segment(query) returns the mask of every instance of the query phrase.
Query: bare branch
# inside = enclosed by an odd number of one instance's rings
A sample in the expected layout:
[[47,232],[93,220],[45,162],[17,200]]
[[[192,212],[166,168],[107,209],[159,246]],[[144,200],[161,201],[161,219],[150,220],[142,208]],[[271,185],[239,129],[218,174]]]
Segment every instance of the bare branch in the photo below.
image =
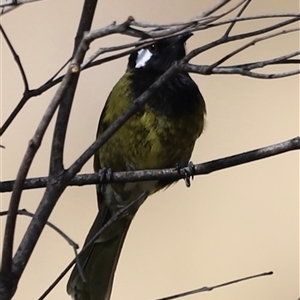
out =
[[[71,186],[77,186],[92,185],[102,183],[111,183],[147,181],[156,180],[162,180],[166,179],[174,181],[185,178],[187,171],[189,176],[200,175],[205,175],[213,172],[258,160],[288,152],[300,149],[300,136],[286,141],[234,155],[199,164],[194,165],[194,170],[191,172],[190,168],[182,168],[178,170],[174,168],[155,170],[147,170],[118,172],[114,172],[110,175],[103,176],[102,172],[97,173],[78,175],[71,180],[69,184]],[[24,189],[33,189],[46,187],[48,182],[48,177],[40,177],[28,179],[24,182]],[[15,181],[8,181],[4,182],[0,182],[0,192],[11,192],[14,182]]]
[[192,30],[203,30],[208,28],[212,28],[228,24],[241,22],[258,20],[265,19],[287,18],[300,18],[300,14],[292,13],[287,13],[283,14],[265,14],[252,16],[242,17],[237,17],[221,21],[203,25],[204,24],[200,24],[195,28]]
[[[47,227],[48,226],[58,233],[58,234],[62,236],[62,238],[66,240],[68,244],[74,248],[74,251],[79,248],[78,244],[77,244],[60,229],[52,223],[48,221],[46,223]],[[20,215],[27,216],[33,218],[34,216],[34,214],[30,212],[25,209],[21,209],[17,211],[18,215]],[[0,217],[8,215],[8,211],[0,211]]]
[[300,51],[297,51],[292,53],[267,60],[250,63],[246,64],[218,67],[211,69],[211,66],[203,65],[202,66],[190,64],[184,65],[182,67],[183,70],[187,72],[202,74],[218,74],[231,75],[236,74],[255,78],[264,79],[270,79],[281,78],[296,75],[300,73],[300,69],[278,73],[277,74],[271,73],[272,74],[262,73],[256,73],[251,71],[251,70],[268,66],[280,64],[300,64],[300,59],[288,59],[292,57],[299,55]]
[[150,36],[154,37],[163,32],[163,34],[173,33],[177,33],[184,29],[188,29],[188,30],[193,32],[194,28],[198,28],[202,26],[204,28],[213,22],[227,15],[235,10],[243,4],[247,0],[243,0],[238,3],[234,6],[223,13],[215,16],[209,16],[214,12],[218,10],[223,6],[231,1],[231,0],[222,1],[214,7],[205,12],[199,16],[195,17],[189,21],[185,22],[174,23],[162,24],[152,23],[140,22],[132,21],[132,25],[144,28],[154,27],[159,28],[164,28],[164,30],[147,32]]
[[[300,69],[298,70],[289,71],[285,72],[277,73],[268,73],[264,74],[262,73],[258,73],[246,70],[242,70],[241,68],[223,67],[219,67],[212,70],[213,74],[228,74],[232,75],[233,74],[251,77],[253,78],[264,79],[275,79],[287,77],[292,76],[299,74],[300,74]],[[197,65],[195,69],[192,65],[187,65],[185,69],[190,71],[188,72],[192,72],[196,71],[198,66]],[[194,72],[197,73],[199,72]]]
[[[237,17],[240,17],[242,14],[246,9],[251,2],[253,0],[250,0],[246,1],[244,5],[242,7],[240,11],[238,12]],[[230,33],[235,25],[237,21],[234,21],[230,23],[230,25],[226,31],[224,35],[226,37],[228,37]]]
[[36,89],[28,90],[23,96],[17,105],[4,123],[2,127],[0,129],[0,136],[2,136],[13,121],[18,114],[22,109],[27,102],[27,101],[33,97],[39,96],[49,89],[53,87],[57,84],[61,82],[64,76],[64,75],[56,79],[54,79],[60,72],[70,61],[69,59],[49,80],[38,88]]
[[12,262],[12,250],[14,235],[17,214],[21,195],[23,191],[23,185],[25,180],[34,157],[41,144],[41,142],[51,120],[59,104],[63,97],[64,91],[71,81],[73,74],[70,67],[68,71],[64,78],[62,83],[53,99],[47,109],[33,137],[30,141],[24,157],[20,166],[16,179],[9,206],[9,210],[5,229],[3,246],[2,265],[1,271],[3,274],[11,272]]
[[[53,139],[51,148],[50,169],[50,174],[58,173],[62,172],[63,168],[63,155],[65,142],[65,138],[70,114],[71,109],[75,92],[80,74],[79,70],[73,75],[75,75],[72,81],[66,89],[63,102],[61,102],[58,112],[57,120],[56,120]],[[97,3],[98,0],[89,1],[85,0],[84,3],[80,20],[74,43],[73,52],[72,56],[74,56],[80,45],[82,40],[85,33],[91,29],[93,19]],[[87,48],[77,56],[78,61],[77,64],[81,64],[88,49]]]
[[2,0],[0,4],[0,15],[7,13],[23,4],[27,4],[33,2],[40,1],[42,0]]
[[[64,98],[64,106],[71,102],[74,94],[79,74],[77,67],[71,64],[59,88],[49,106],[30,143],[20,167],[14,188],[11,198],[5,232],[5,242],[3,247],[2,268],[3,275],[11,273],[12,264],[12,245],[14,232],[15,228],[16,214],[18,208],[24,182],[33,159],[40,145],[46,130],[59,104]],[[63,191],[65,186],[59,185],[54,188],[51,186],[46,192],[43,198],[47,198],[46,202],[42,200],[40,205],[35,214],[22,240],[13,260],[13,271],[16,281],[18,281],[26,265],[43,228],[58,198]],[[82,16],[87,13],[88,17],[86,20],[83,16],[80,22],[77,36],[82,36],[84,32],[90,29],[93,14],[96,6],[97,0],[91,1],[86,0],[84,6]],[[62,132],[58,128],[56,132],[58,132],[54,138],[54,145],[57,145],[57,137],[63,139],[58,141],[62,144],[64,140],[64,126],[62,125]],[[65,106],[66,110],[61,109],[58,115],[58,121],[63,117],[68,118],[69,112]],[[87,49],[81,51],[77,58],[80,64]],[[59,160],[61,158],[52,156],[52,160]],[[49,190],[54,191],[55,196],[49,192]],[[63,120],[62,124],[64,124],[68,121]],[[60,150],[59,145],[58,153]]]
[[13,56],[20,71],[24,85],[24,94],[26,94],[26,93],[29,89],[28,81],[22,64],[20,59],[18,55],[15,50],[10,41],[1,24],[0,25],[0,31],[1,31],[6,42]]
[[33,2],[40,1],[42,0],[1,0],[0,7],[0,8],[2,7],[13,6],[17,6],[23,4],[27,4]]
[[[212,7],[202,14],[201,16],[204,17],[208,16],[212,14],[223,7],[224,6],[232,0],[221,0],[220,3],[219,3],[213,7]],[[245,2],[247,0],[243,0],[241,3]]]
[[271,34],[263,36],[263,37],[253,39],[253,40],[239,48],[233,51],[221,59],[210,66],[210,68],[211,70],[220,65],[227,60],[231,58],[235,55],[250,47],[251,46],[253,46],[258,43],[265,40],[269,39],[285,34],[295,32],[300,30],[300,28],[292,28],[294,29],[286,30],[285,30]]
[[46,85],[54,81],[55,79],[62,70],[66,67],[67,67],[70,62],[71,62],[71,58],[69,58],[55,73],[51,78],[47,80],[47,82],[43,85]]
[[197,48],[191,51],[181,62],[184,63],[188,62],[193,58],[201,53],[223,44],[231,42],[248,38],[262,34],[281,28],[288,25],[299,21],[300,17],[300,15],[298,16],[290,19],[261,29],[231,36],[228,37],[224,36],[214,41],[203,46]]
[[192,19],[190,21],[173,23],[153,23],[137,21],[133,21],[131,25],[143,28],[164,28],[184,26],[190,25],[194,25],[196,27],[188,29],[191,31],[198,30],[204,30],[204,29],[216,27],[227,24],[231,24],[233,22],[241,22],[253,20],[266,19],[285,18],[296,17],[300,17],[300,13],[280,13],[256,15],[252,16],[240,17],[231,18],[226,20],[215,22],[217,20],[232,12],[246,1],[241,1],[240,3],[231,9],[220,15],[213,16],[209,17],[203,17],[199,16]]
[[156,41],[161,39],[163,38],[152,38],[154,39],[149,39],[135,42],[112,47],[106,47],[100,48],[81,65],[81,70],[88,68],[92,66],[92,63],[98,56],[105,53],[112,52],[129,48],[134,47],[136,47],[128,50],[106,58],[97,61],[97,64],[97,65],[128,55],[135,51],[152,44]]
[[255,62],[244,64],[228,66],[225,68],[238,68],[243,69],[250,70],[258,68],[262,68],[269,65],[284,64],[300,64],[300,60],[298,59],[289,59],[291,58],[300,55],[300,51],[296,51],[285,55],[266,60]]
[[273,273],[271,270],[270,272],[266,272],[259,274],[254,275],[238,279],[220,284],[213,286],[208,287],[204,287],[193,290],[178,294],[161,298],[154,300],[169,300],[181,298],[198,293],[211,291],[218,288],[234,284],[256,278],[265,276],[269,276],[273,274]]

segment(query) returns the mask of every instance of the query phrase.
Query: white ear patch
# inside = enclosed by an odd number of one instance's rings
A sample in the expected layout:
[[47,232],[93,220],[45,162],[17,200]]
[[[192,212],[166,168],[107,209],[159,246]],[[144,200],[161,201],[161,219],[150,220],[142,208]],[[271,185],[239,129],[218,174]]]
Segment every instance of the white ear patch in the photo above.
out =
[[138,51],[135,67],[135,68],[139,68],[144,67],[147,62],[148,61],[149,61],[152,56],[152,53],[147,49],[142,49]]

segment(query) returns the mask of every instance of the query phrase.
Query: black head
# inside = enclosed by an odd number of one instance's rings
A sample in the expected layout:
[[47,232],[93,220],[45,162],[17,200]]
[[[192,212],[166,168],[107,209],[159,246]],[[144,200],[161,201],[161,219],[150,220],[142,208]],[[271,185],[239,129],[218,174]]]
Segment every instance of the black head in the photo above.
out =
[[163,72],[167,70],[174,62],[183,58],[186,54],[185,47],[185,43],[188,38],[192,36],[192,33],[187,32],[180,35],[160,40],[155,43],[151,45],[141,49],[134,52],[130,55],[128,64],[128,68],[133,69],[141,69],[155,71]]

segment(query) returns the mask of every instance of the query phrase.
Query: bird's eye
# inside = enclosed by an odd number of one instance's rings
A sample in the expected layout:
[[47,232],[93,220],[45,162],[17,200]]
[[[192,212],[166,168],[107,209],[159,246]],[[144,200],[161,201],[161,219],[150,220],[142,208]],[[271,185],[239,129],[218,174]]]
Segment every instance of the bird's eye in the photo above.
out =
[[157,49],[157,45],[155,44],[151,44],[153,45],[148,46],[148,50],[152,53],[154,53]]

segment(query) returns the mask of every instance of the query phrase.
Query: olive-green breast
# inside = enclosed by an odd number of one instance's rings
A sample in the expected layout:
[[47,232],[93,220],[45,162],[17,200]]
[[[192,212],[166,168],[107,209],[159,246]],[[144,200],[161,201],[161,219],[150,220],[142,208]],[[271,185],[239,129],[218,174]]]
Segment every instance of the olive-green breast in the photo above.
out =
[[[158,93],[155,94],[145,106],[143,111],[138,112],[120,128],[100,150],[99,150],[95,165],[96,171],[101,167],[111,168],[114,171],[118,171],[132,169],[152,169],[159,168],[174,167],[178,164],[182,165],[187,163],[191,155],[195,141],[202,132],[204,123],[205,105],[201,95],[197,90],[192,99],[178,99],[178,92],[175,85],[175,90],[164,93],[164,89],[169,87],[163,86]],[[127,72],[119,81],[113,89],[109,96],[101,117],[98,131],[98,135],[105,131],[116,119],[126,111],[134,99],[140,95],[143,91],[143,86],[138,93],[130,82],[133,78],[131,72]],[[174,101],[175,97],[177,101],[187,101],[187,109],[181,109],[180,113],[171,111],[176,104]],[[189,93],[183,90],[180,94],[189,96]],[[100,166],[96,166],[98,158],[100,161]],[[179,87],[185,89],[185,85]]]

